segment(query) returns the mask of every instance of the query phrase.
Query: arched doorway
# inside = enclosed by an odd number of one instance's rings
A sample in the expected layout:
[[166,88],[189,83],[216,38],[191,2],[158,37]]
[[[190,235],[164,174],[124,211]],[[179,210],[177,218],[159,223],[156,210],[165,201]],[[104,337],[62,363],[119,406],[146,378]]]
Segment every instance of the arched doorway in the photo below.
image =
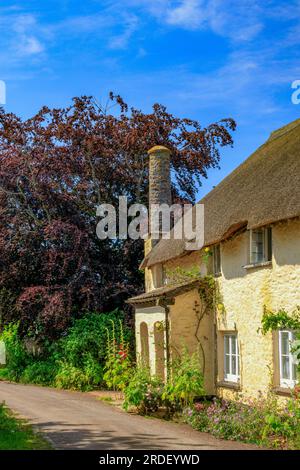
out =
[[165,355],[164,351],[165,347],[164,328],[164,326],[163,322],[156,322],[154,325],[154,331],[155,353],[155,361],[156,375],[162,379],[163,381],[165,378]]
[[148,325],[144,322],[143,321],[140,325],[140,329],[141,359],[141,363],[143,367],[147,367],[148,368],[150,367],[149,356],[149,342]]

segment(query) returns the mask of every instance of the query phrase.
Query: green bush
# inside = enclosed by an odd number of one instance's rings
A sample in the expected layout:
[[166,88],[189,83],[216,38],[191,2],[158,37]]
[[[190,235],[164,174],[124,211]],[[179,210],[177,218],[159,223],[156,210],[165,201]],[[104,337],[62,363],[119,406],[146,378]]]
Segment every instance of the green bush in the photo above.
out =
[[[67,335],[60,342],[61,354],[66,362],[75,367],[82,368],[87,360],[87,356],[92,357],[98,362],[104,364],[106,357],[107,330],[111,331],[112,327],[112,322],[116,325],[115,332],[116,340],[120,342],[120,325],[124,320],[124,316],[122,312],[116,310],[112,312],[100,314],[98,313],[87,313],[82,318],[75,320],[73,326],[69,328]],[[124,337],[127,341],[131,341],[132,335],[131,331],[127,326],[124,330]]]
[[162,403],[161,395],[162,397],[163,385],[161,380],[156,377],[151,376],[149,370],[146,368],[138,367],[133,373],[132,377],[128,385],[125,389],[125,400],[123,406],[126,411],[131,406],[135,406],[140,414],[146,414],[157,411],[157,410]]
[[55,377],[55,381],[54,383],[57,388],[79,390],[86,391],[92,389],[90,384],[89,379],[83,371],[69,364],[65,363],[61,363],[60,367]]
[[7,362],[5,375],[8,380],[19,381],[24,371],[31,361],[30,357],[27,352],[23,344],[18,335],[18,323],[12,323],[5,326],[0,336],[0,340],[4,341],[6,349],[6,360]]
[[204,383],[203,374],[200,368],[198,354],[190,355],[186,349],[184,349],[180,358],[176,361],[173,364],[170,368],[170,376],[168,379],[163,391],[162,398],[165,403],[170,410],[179,409],[193,403],[194,398],[204,394]]
[[34,362],[26,367],[19,380],[23,383],[28,383],[46,385],[51,385],[55,378],[57,368],[55,363],[50,361],[38,361]]
[[161,406],[167,409],[168,413],[181,410],[185,406],[192,403],[195,397],[204,394],[203,381],[203,375],[200,369],[198,356],[197,354],[189,355],[187,350],[184,350],[181,357],[169,369],[170,376],[165,384],[158,378],[152,376],[147,368],[138,367],[132,377],[128,385],[125,389],[125,397],[124,408],[127,409],[131,405],[135,406],[139,412],[145,414],[156,411]]
[[103,382],[103,366],[95,361],[91,356],[89,357],[86,353],[85,361],[80,368],[76,367],[69,363],[63,361],[59,363],[58,370],[55,376],[54,384],[57,388],[78,390],[85,391],[91,390],[96,387],[99,387]]
[[[132,338],[132,333],[129,328],[123,326],[124,317],[122,312],[116,310],[110,313],[87,313],[81,318],[76,320],[66,333],[65,337],[53,343],[45,342],[41,345],[41,353],[36,356],[30,353],[24,346],[24,340],[21,340],[18,334],[18,324],[11,324],[4,327],[0,337],[5,343],[7,355],[7,365],[0,373],[0,377],[15,381],[45,385],[51,385],[63,388],[87,390],[104,385],[103,375],[105,362],[107,358],[107,332],[111,333],[114,327],[114,336],[116,344],[124,343],[128,349]],[[119,372],[115,369],[115,373]]]

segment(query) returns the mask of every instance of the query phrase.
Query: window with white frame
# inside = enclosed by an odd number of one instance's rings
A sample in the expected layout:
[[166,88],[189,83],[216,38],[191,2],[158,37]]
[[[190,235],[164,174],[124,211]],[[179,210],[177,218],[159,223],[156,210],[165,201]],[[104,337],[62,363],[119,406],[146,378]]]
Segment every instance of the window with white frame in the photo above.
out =
[[295,336],[293,332],[288,330],[280,330],[279,333],[279,354],[280,376],[280,386],[284,387],[293,388],[297,381],[297,359],[293,354],[291,350],[293,341],[295,340]]
[[239,363],[239,355],[238,338],[237,334],[225,334],[224,337],[224,380],[231,382],[238,382],[240,378]]
[[271,227],[263,227],[265,228],[254,229],[250,231],[250,263],[255,264],[273,260],[272,259],[272,231]]
[[220,244],[213,246],[213,271],[214,275],[220,275],[221,273],[221,255]]

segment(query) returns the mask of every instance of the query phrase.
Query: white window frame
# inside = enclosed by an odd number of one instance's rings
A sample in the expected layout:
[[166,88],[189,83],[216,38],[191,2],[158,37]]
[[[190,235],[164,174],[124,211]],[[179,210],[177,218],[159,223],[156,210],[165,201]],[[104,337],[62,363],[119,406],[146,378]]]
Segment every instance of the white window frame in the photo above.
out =
[[[238,335],[235,333],[225,333],[223,341],[224,341],[223,345],[224,351],[224,381],[238,383],[240,380],[240,360],[238,340]],[[232,357],[236,357],[236,374],[232,373],[233,365]],[[226,356],[229,356],[229,372],[226,371]],[[226,352],[226,338],[229,338],[229,353]],[[234,341],[235,343],[235,348],[236,354],[232,353],[233,348],[232,347]]]
[[[291,351],[291,344],[295,339],[294,332],[290,330],[280,330],[278,335],[279,345],[279,359],[280,381],[280,386],[284,388],[294,388],[297,382],[297,378],[293,379],[293,366],[298,363],[295,357]],[[289,344],[289,353],[284,355],[282,353],[282,334],[288,334]],[[282,377],[283,375],[283,369],[282,358],[283,356],[288,357],[289,363],[289,378],[287,379]]]
[[[222,271],[221,264],[221,245],[219,244],[213,246],[213,274],[216,276],[220,275]],[[216,261],[217,257],[216,256],[216,251],[219,250],[219,266],[216,266]],[[215,269],[218,268],[220,269]]]
[[[250,264],[259,264],[265,262],[272,261],[272,228],[270,227],[262,227],[264,228],[252,229],[250,231]],[[263,247],[262,260],[260,260],[254,259],[253,254],[253,233],[258,231],[261,231],[263,236],[262,239],[263,243]],[[271,241],[269,241],[269,234],[270,232]],[[269,251],[271,251],[270,256],[269,255]],[[268,245],[271,244],[271,246]]]

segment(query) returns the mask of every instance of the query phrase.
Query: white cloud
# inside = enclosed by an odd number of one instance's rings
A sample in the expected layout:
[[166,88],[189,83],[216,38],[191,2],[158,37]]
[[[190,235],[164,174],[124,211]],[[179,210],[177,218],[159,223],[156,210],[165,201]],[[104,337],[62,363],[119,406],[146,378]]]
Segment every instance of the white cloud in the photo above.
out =
[[44,45],[39,38],[40,34],[39,28],[36,17],[31,14],[14,13],[18,10],[13,9],[13,14],[9,15],[2,14],[0,18],[0,23],[6,30],[7,34],[2,36],[2,37],[6,42],[5,48],[8,56],[16,55],[17,57],[26,56],[37,55],[43,52],[45,49]]
[[129,16],[127,15],[125,20],[124,21],[123,30],[121,34],[114,36],[111,37],[109,41],[109,47],[112,49],[126,49],[128,45],[129,41],[134,33],[138,28],[139,24],[138,19],[135,15],[131,15]]
[[42,43],[36,38],[33,36],[22,35],[19,39],[21,39],[16,47],[17,52],[22,55],[34,55],[39,54],[44,51],[44,47]]
[[143,10],[152,16],[159,23],[175,27],[191,30],[203,29],[210,30],[216,34],[228,38],[233,41],[237,42],[241,41],[245,42],[250,41],[256,37],[263,30],[265,23],[268,18],[275,18],[281,20],[299,17],[299,0],[291,0],[288,5],[279,7],[278,0],[168,0],[116,0],[109,3],[122,9],[127,8],[131,8]]
[[11,18],[13,18],[12,29],[17,33],[23,34],[24,33],[28,31],[28,29],[32,29],[32,28],[36,27],[37,22],[35,16],[31,14],[21,14],[14,17]]
[[167,7],[166,16],[166,22],[171,25],[178,26],[189,29],[197,29],[202,26],[207,19],[208,13],[204,6],[202,1],[196,0],[184,0],[177,6],[173,7]]

